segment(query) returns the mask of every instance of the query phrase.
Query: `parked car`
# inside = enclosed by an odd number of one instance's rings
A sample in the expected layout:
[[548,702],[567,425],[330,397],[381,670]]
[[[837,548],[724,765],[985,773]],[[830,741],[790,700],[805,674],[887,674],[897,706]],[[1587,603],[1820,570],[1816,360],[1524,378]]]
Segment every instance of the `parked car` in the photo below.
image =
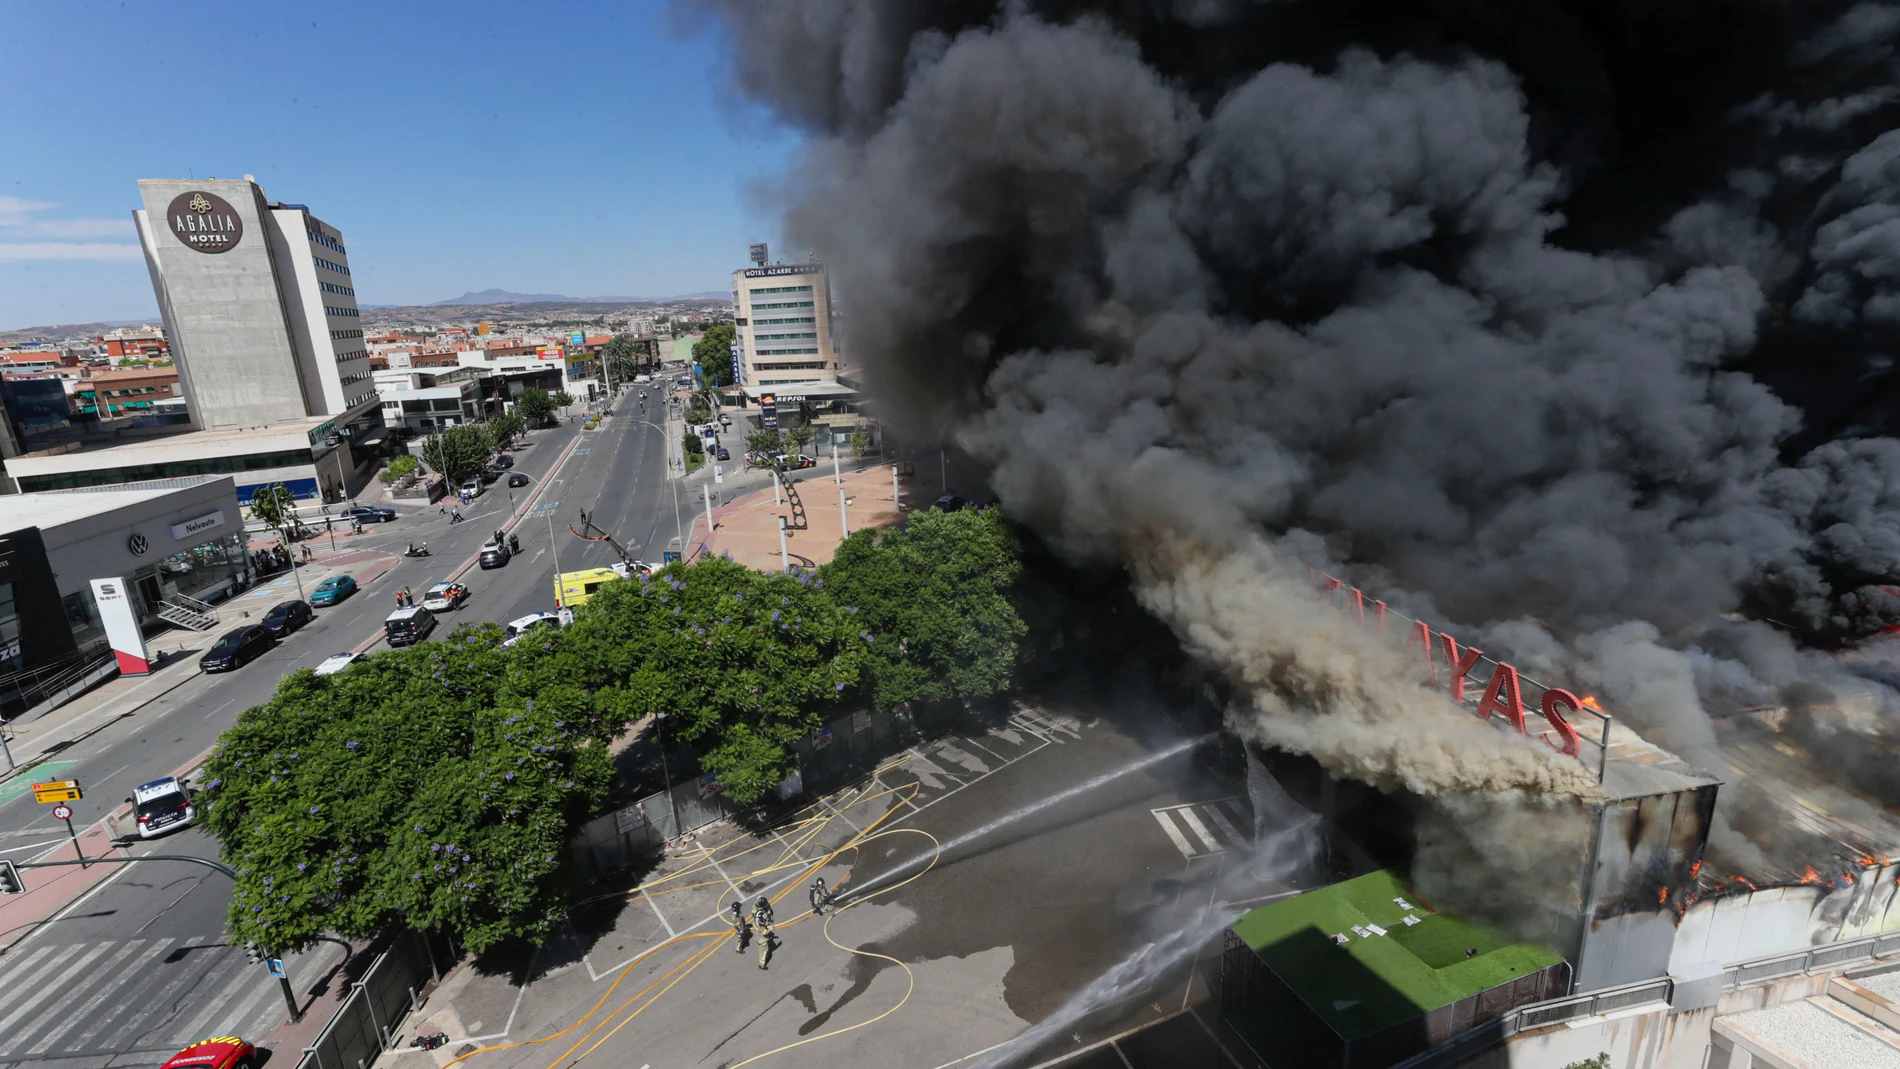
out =
[[324,580],[316,586],[309,599],[311,606],[327,606],[334,605],[357,592],[357,585],[352,577],[347,575],[335,575]]
[[483,480],[479,477],[472,477],[461,483],[460,490],[465,493],[472,499],[479,497],[486,489]]
[[729,461],[731,458],[729,450],[722,446],[717,449],[716,454],[717,461]]
[[502,469],[492,467],[488,467],[481,470],[478,476],[480,482],[484,485],[491,484],[501,477],[504,473]]
[[309,605],[297,600],[282,602],[272,607],[258,624],[268,631],[274,639],[281,639],[293,633],[315,617]]
[[966,500],[953,493],[947,493],[937,498],[933,506],[943,511],[957,511],[969,504]]
[[433,612],[443,612],[458,608],[468,597],[470,593],[468,588],[458,583],[444,581],[436,583],[428,589],[420,603],[421,607]]
[[508,485],[510,488],[521,487],[529,485],[531,481],[529,477],[521,473],[516,472],[510,474],[508,478]]
[[161,1069],[251,1069],[258,1061],[256,1048],[249,1042],[234,1036],[225,1036],[194,1042],[165,1062]]
[[271,634],[262,626],[252,625],[226,632],[200,659],[201,670],[205,672],[233,670],[257,658],[272,647],[273,641]]
[[334,654],[313,668],[316,675],[323,676],[332,675],[342,672],[351,665],[367,658],[367,654],[350,652]]
[[340,517],[346,520],[354,519],[366,524],[392,522],[396,520],[397,514],[393,509],[382,507],[357,506],[345,510]]
[[184,828],[195,822],[196,810],[188,790],[189,780],[181,780],[170,775],[135,787],[133,796],[125,800],[134,806],[138,836],[148,838]]
[[495,456],[491,462],[492,467],[503,469],[509,469],[513,467],[514,463],[514,459],[511,454],[506,453],[502,453]]
[[721,413],[718,418],[718,422],[723,426],[730,426],[732,423],[732,418],[730,414],[726,413]]
[[560,617],[554,612],[537,612],[508,622],[505,626],[505,637],[502,644],[504,648],[510,647],[522,639],[527,633],[538,628],[559,626]]
[[511,556],[510,551],[505,543],[490,541],[481,547],[479,558],[479,567],[484,570],[502,567],[509,563]]
[[418,606],[408,606],[396,610],[385,619],[385,637],[389,645],[393,648],[411,645],[425,640],[436,626],[435,616],[428,609]]
[[778,462],[784,470],[796,470],[815,467],[817,462],[814,458],[800,454],[793,454],[780,457]]

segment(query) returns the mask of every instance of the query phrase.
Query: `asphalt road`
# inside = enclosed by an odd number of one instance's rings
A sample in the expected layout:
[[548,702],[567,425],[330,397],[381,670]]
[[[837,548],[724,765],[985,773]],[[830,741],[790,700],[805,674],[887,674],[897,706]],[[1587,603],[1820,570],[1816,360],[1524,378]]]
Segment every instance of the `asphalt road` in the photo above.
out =
[[[577,423],[534,433],[516,454],[516,469],[536,480],[512,493],[498,482],[452,525],[432,507],[398,506],[398,520],[351,540],[353,549],[397,552],[412,541],[427,541],[433,555],[424,561],[403,559],[340,606],[317,610],[316,619],[269,653],[232,673],[195,677],[136,713],[99,730],[32,776],[0,791],[0,856],[19,860],[43,856],[66,833],[20,786],[28,778],[76,778],[88,792],[73,806],[75,826],[97,822],[131,792],[132,785],[170,773],[204,752],[242,710],[266,701],[282,674],[357,647],[378,633],[403,585],[418,592],[462,565],[512,512],[535,495],[558,506],[508,529],[520,536],[523,552],[508,567],[469,570],[462,579],[473,591],[465,605],[442,622],[504,621],[552,606],[557,556],[562,569],[607,565],[618,558],[611,545],[578,541],[565,527],[584,506],[641,560],[676,547],[673,496],[668,480],[660,404],[650,425],[630,391],[598,431],[583,433]],[[285,1012],[277,986],[222,934],[230,883],[213,869],[163,862],[122,865],[106,882],[0,958],[0,1066],[57,1065],[67,1068],[148,1063],[193,1038],[232,1031],[259,1038],[282,1021]],[[134,847],[132,852],[215,856],[215,844],[194,828]],[[300,984],[324,966],[321,956],[291,968]],[[551,469],[577,435],[582,438],[570,457],[554,472]],[[195,657],[162,671],[195,672]],[[222,627],[243,609],[221,607]]]

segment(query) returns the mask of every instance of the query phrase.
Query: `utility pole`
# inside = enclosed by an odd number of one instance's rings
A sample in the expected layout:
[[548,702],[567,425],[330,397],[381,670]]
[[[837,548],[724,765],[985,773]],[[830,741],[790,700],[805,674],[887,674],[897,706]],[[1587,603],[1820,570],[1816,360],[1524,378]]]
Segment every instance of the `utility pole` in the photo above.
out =
[[840,481],[837,487],[840,508],[841,530],[841,540],[849,537],[850,533],[848,517],[846,492]]
[[787,544],[787,528],[785,516],[777,516],[779,541],[781,554],[781,573],[789,573],[789,558]]
[[713,533],[714,525],[710,495],[710,484],[702,484],[702,488],[705,505],[706,518],[708,526],[708,548]]
[[893,502],[895,510],[901,510],[901,500],[900,495],[898,469],[894,463],[891,468],[893,492]]
[[[273,496],[278,498],[280,521],[284,512],[294,508],[294,496],[290,497],[290,503],[284,503],[285,497],[292,493],[282,483],[278,483],[272,491]],[[299,600],[307,600],[301,582],[299,563],[296,559],[296,554],[292,553],[290,564],[299,594]],[[293,528],[300,527],[293,510],[290,515]]]

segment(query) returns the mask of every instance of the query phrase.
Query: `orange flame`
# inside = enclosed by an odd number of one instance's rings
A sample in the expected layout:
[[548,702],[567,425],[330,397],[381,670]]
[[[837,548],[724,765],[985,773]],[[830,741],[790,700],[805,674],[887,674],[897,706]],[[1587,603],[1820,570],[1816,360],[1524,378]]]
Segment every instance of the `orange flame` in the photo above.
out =
[[1668,896],[1668,887],[1659,888],[1658,895],[1658,900],[1659,904],[1666,903]]
[[1691,880],[1698,879],[1703,863],[1703,859],[1698,859],[1691,864],[1690,875]]
[[1821,884],[1823,880],[1811,865],[1804,866],[1805,872],[1798,882],[1802,884],[1811,884],[1816,885]]
[[1580,700],[1582,705],[1587,708],[1601,713],[1603,709],[1596,696],[1586,694]]

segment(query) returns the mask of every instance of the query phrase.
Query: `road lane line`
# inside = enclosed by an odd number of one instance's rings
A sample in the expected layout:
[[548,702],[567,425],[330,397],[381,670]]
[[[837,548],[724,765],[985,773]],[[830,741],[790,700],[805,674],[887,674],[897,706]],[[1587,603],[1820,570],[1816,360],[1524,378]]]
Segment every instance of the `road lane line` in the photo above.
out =
[[243,1001],[227,1019],[228,1027],[218,1029],[214,1034],[228,1035],[267,1034],[275,1029],[276,1022],[272,1021],[269,1026],[260,1025],[257,1031],[248,1033],[243,1030],[243,1023],[260,1016],[260,1007],[276,985],[267,982],[255,984],[254,989],[248,998]]
[[[151,965],[152,961],[176,940],[168,937],[160,940],[149,948],[134,965],[124,971],[122,975],[124,979],[133,979],[138,977]],[[104,1027],[112,1015],[108,1013],[99,1017],[67,1050],[71,1051],[76,1050],[94,1038]],[[134,943],[144,943],[142,939]]]
[[210,1025],[236,999],[240,1005],[245,997],[254,992],[246,982],[249,978],[243,969],[233,970],[230,978],[206,1004],[197,1017],[173,1035],[170,1043],[174,1046],[183,1046],[203,1035],[233,1034],[227,1029],[211,1030]]
[[[146,943],[144,939],[134,939],[127,942],[98,968],[98,974],[106,980],[94,995],[77,1009],[70,1012],[64,1022],[47,1034],[27,1052],[29,1056],[42,1054],[58,1041],[69,1031],[87,1021],[90,1015],[106,997],[133,975],[131,971],[119,972],[115,971],[124,960]],[[76,1050],[83,1041],[83,1037],[66,1050]]]
[[1228,819],[1217,804],[1208,804],[1205,809],[1208,815],[1225,835],[1230,838],[1236,847],[1247,845],[1248,841]]
[[677,938],[677,934],[659,908],[652,895],[640,895],[648,904],[657,917],[670,938]]
[[1175,812],[1203,844],[1210,854],[1220,852],[1224,849],[1216,838],[1211,834],[1203,823],[1195,816],[1192,807],[1180,807]]
[[1152,810],[1152,814],[1170,839],[1184,857],[1191,858],[1195,856],[1195,852],[1186,839],[1174,825],[1168,817],[1167,812],[1160,810]]
[[0,975],[0,990],[12,990],[15,986],[14,980],[55,949],[51,946],[45,946],[29,952],[26,956],[8,965],[5,973]]
[[49,996],[73,994],[71,987],[74,976],[115,945],[117,941],[106,941],[97,944],[70,964],[58,975],[43,982],[33,997],[0,1022],[0,1032],[11,1036],[20,1041],[30,1038],[62,1008],[64,998],[56,999],[38,1016],[16,1031],[13,1025]]
[[[191,959],[188,953],[178,964],[177,977],[167,984],[155,995],[147,996],[144,1008],[121,1026],[120,1031],[127,1034],[135,1041],[139,1034],[136,1030],[153,1011],[168,1004],[182,986],[191,979],[195,970],[191,968]],[[207,941],[211,937],[203,936],[193,936],[185,940],[179,950],[188,951]]]

